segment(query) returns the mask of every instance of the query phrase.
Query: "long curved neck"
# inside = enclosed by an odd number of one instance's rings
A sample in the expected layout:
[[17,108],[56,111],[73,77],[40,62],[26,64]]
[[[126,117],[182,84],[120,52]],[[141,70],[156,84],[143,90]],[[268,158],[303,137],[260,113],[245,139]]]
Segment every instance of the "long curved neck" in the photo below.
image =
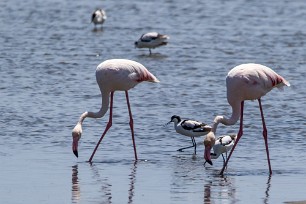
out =
[[217,129],[219,123],[221,123],[225,125],[233,125],[237,122],[240,117],[241,111],[241,102],[237,102],[237,103],[231,105],[232,107],[232,114],[230,118],[226,118],[225,116],[216,116],[214,120],[214,123],[212,127],[212,132],[214,132],[215,133]]
[[99,118],[103,117],[106,113],[108,109],[109,103],[109,92],[101,92],[102,98],[102,104],[100,110],[97,112],[87,112],[87,111],[82,114],[79,119],[78,123],[82,124],[84,120],[86,117],[95,118]]

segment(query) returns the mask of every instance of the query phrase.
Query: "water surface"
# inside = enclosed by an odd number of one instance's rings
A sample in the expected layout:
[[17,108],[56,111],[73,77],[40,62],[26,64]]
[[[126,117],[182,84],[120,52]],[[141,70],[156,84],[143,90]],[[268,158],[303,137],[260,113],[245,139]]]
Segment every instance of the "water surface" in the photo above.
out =
[[[14,0],[0,2],[0,65],[1,76],[0,83],[0,127],[1,131],[0,154],[0,203],[12,204],[19,203],[212,203],[280,203],[306,200],[305,191],[306,160],[304,156],[306,115],[304,110],[306,91],[302,84],[306,76],[304,65],[306,61],[306,5],[303,1],[259,2],[245,0],[225,1],[146,1],[75,1],[67,0],[23,1]],[[218,175],[222,165],[222,158],[215,161],[213,166],[203,166],[203,146],[198,147],[198,154],[194,157],[191,149],[181,153],[176,149],[190,144],[190,139],[176,134],[172,126],[163,126],[175,114],[211,123],[216,115],[231,115],[231,109],[226,100],[225,76],[230,69],[239,64],[249,62],[260,63],[272,68],[292,84],[282,92],[274,90],[262,99],[268,129],[271,161],[273,175],[269,178],[264,143],[262,137],[260,114],[257,101],[245,103],[244,134],[234,153],[224,178]],[[136,142],[139,160],[135,163],[130,133],[124,93],[115,93],[113,125],[96,154],[91,165],[87,161],[109,118],[96,119],[85,119],[78,160],[71,152],[71,131],[81,113],[87,110],[96,111],[100,109],[100,93],[95,80],[95,69],[98,64],[109,58],[125,58],[135,60],[145,65],[162,82],[158,84],[142,83],[129,92],[134,118]],[[170,42],[167,46],[153,50],[153,55],[149,56],[147,50],[135,49],[133,44],[143,32],[156,31],[170,35]],[[102,7],[107,11],[108,18],[102,29],[95,29],[90,23],[91,12],[98,7]],[[219,126],[217,134],[237,133],[237,124],[231,127]]]

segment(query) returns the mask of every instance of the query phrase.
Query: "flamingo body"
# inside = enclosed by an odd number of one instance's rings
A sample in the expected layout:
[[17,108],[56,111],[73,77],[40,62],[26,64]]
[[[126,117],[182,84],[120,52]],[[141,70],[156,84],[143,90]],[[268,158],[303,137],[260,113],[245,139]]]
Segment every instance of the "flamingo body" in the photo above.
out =
[[96,10],[92,13],[91,22],[94,23],[95,26],[99,24],[102,25],[105,21],[107,18],[105,11],[102,9],[98,9]]
[[196,144],[194,138],[194,137],[198,137],[206,135],[207,133],[211,131],[211,126],[210,126],[206,124],[195,120],[185,119],[181,119],[180,116],[174,115],[171,118],[170,122],[168,122],[168,124],[172,122],[174,123],[174,127],[177,133],[191,138],[193,145],[193,146],[178,149],[178,151],[182,151],[184,149],[194,147],[195,149],[195,155],[196,153]]
[[152,74],[141,64],[137,62],[131,60],[121,59],[113,59],[111,60],[107,60],[98,65],[96,71],[96,79],[100,89],[104,92],[111,92],[116,90],[125,91],[135,87],[139,83],[144,81],[155,82],[159,82],[159,80]]
[[134,87],[138,84],[144,81],[153,82],[158,82],[160,81],[141,64],[137,62],[131,60],[121,59],[110,59],[112,60],[107,60],[98,65],[96,71],[96,80],[99,86],[101,92],[102,100],[102,106],[98,112],[85,112],[81,115],[77,124],[74,128],[72,132],[73,140],[72,147],[74,153],[78,158],[78,142],[81,137],[82,133],[82,123],[86,117],[97,118],[103,117],[109,108],[110,103],[110,108],[109,121],[104,132],[101,137],[96,147],[89,160],[90,163],[100,143],[108,130],[112,125],[112,118],[113,96],[115,91],[125,91],[126,97],[130,118],[130,126],[131,130],[134,149],[135,159],[137,160],[136,146],[135,145],[134,137],[133,120],[131,112],[128,94],[128,90]]
[[284,85],[289,86],[291,85],[286,80],[271,69],[263,65],[249,63],[251,64],[243,64],[235,67],[231,70],[229,72],[226,79],[227,91],[227,96],[229,104],[239,103],[244,100],[253,100],[258,99],[270,92],[274,87],[281,89]]
[[151,55],[151,49],[153,49],[160,46],[167,45],[169,37],[168,35],[164,35],[156,32],[152,32],[144,34],[134,43],[136,48],[149,48],[150,53]]
[[243,133],[243,118],[244,100],[253,100],[258,99],[259,105],[263,127],[263,136],[264,138],[270,175],[272,173],[272,169],[270,163],[267,136],[267,129],[265,123],[261,102],[261,97],[265,95],[269,92],[274,88],[282,89],[283,86],[290,86],[289,82],[287,81],[281,76],[268,67],[258,64],[248,63],[250,64],[244,64],[237,66],[230,70],[226,78],[227,94],[227,99],[232,108],[232,114],[230,118],[227,118],[223,116],[215,116],[214,123],[211,132],[207,134],[207,136],[204,141],[205,148],[204,155],[205,160],[212,165],[210,151],[214,145],[216,140],[215,137],[216,130],[219,123],[226,125],[234,125],[240,117],[240,126],[235,143],[220,173],[223,174],[229,160],[237,144]]

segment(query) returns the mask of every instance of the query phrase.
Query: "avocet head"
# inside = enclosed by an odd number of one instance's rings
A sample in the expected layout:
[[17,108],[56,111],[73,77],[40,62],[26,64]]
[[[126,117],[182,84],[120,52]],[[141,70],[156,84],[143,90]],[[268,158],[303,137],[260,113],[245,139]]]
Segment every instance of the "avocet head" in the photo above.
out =
[[167,123],[165,124],[167,125],[171,123],[172,122],[173,122],[177,123],[181,121],[181,120],[180,116],[174,115],[170,118],[172,119]]
[[174,115],[171,117],[171,119],[169,123],[172,122],[176,122],[177,123],[181,121],[181,120],[180,116]]

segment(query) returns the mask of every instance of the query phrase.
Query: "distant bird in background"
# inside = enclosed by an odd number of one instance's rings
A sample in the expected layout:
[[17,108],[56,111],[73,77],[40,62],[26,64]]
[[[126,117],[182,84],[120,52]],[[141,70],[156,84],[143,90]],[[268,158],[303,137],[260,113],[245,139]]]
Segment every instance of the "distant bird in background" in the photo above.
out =
[[237,66],[230,70],[226,78],[227,94],[227,99],[232,108],[232,114],[230,118],[227,118],[223,116],[216,116],[213,123],[212,131],[208,133],[204,141],[205,148],[204,157],[207,163],[212,164],[210,151],[213,147],[215,143],[215,135],[218,124],[221,123],[225,125],[233,125],[237,122],[240,116],[240,128],[237,137],[236,141],[220,173],[222,175],[234,150],[240,139],[243,133],[243,116],[244,100],[258,100],[263,126],[263,135],[265,144],[270,175],[272,174],[272,170],[270,162],[268,144],[267,137],[267,129],[265,123],[261,102],[261,97],[276,87],[277,88],[282,89],[283,86],[290,86],[289,82],[275,72],[271,69],[265,66],[258,64],[251,64],[244,64]]
[[206,135],[207,133],[211,131],[211,126],[208,125],[204,123],[198,121],[187,119],[181,119],[180,116],[174,115],[170,118],[172,119],[166,124],[170,124],[172,122],[174,123],[174,127],[177,133],[190,137],[193,145],[191,146],[186,147],[178,149],[177,151],[182,151],[185,149],[194,147],[194,154],[196,154],[196,143],[194,137],[198,137]]
[[92,13],[91,22],[94,23],[95,27],[97,27],[95,26],[99,24],[102,25],[104,23],[107,18],[105,11],[102,9],[98,9],[96,10]]
[[131,60],[123,59],[110,59],[112,60],[107,60],[98,65],[96,71],[96,80],[99,86],[101,92],[102,98],[102,106],[98,112],[85,112],[80,116],[79,120],[74,128],[72,132],[73,141],[72,146],[73,153],[78,157],[78,141],[80,140],[82,132],[82,123],[86,117],[95,118],[100,118],[104,116],[108,109],[109,105],[109,98],[110,100],[110,107],[109,120],[104,131],[91,156],[88,162],[91,162],[96,151],[100,143],[108,130],[112,125],[113,98],[114,92],[117,91],[125,91],[126,98],[130,119],[130,123],[129,121],[134,149],[135,160],[137,160],[136,146],[135,144],[134,135],[133,120],[129,100],[128,94],[128,90],[134,87],[138,84],[144,81],[153,82],[158,82],[160,81],[141,64],[137,62]]
[[225,164],[225,160],[223,155],[225,152],[226,156],[226,160],[227,158],[227,152],[229,152],[232,148],[234,145],[235,141],[237,137],[237,135],[222,135],[217,138],[213,147],[213,153],[210,153],[211,157],[211,159],[217,159],[221,155],[223,159],[223,164]]
[[151,32],[144,34],[134,43],[136,48],[149,48],[150,55],[151,53],[152,55],[151,48],[153,49],[160,46],[167,45],[169,37],[168,35],[158,34],[160,33],[154,32]]

